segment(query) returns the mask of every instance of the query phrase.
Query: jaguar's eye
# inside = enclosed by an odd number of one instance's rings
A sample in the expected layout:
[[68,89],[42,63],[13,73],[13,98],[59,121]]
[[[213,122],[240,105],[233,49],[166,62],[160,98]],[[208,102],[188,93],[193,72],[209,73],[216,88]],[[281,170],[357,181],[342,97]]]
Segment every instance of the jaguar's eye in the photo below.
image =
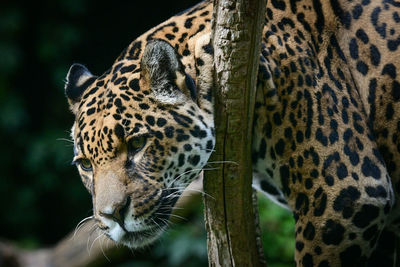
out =
[[80,159],[78,163],[83,170],[88,172],[91,171],[92,171],[92,165],[90,161],[91,160],[85,159]]
[[147,136],[145,135],[140,135],[142,136],[135,137],[130,139],[127,144],[128,146],[128,152],[132,153],[136,153],[142,149],[145,145],[147,140]]

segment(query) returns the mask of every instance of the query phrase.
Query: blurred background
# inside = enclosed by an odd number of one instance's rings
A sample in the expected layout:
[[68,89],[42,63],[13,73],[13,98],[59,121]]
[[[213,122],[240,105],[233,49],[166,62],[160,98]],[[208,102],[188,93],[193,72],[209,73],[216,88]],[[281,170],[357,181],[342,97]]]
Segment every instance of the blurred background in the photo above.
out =
[[[43,248],[51,248],[73,230],[81,219],[91,215],[91,198],[81,183],[75,167],[70,164],[72,157],[72,146],[69,140],[69,131],[74,118],[69,111],[63,90],[65,76],[71,64],[77,62],[84,64],[95,74],[99,75],[109,68],[116,57],[136,37],[178,12],[195,5],[196,1],[141,1],[139,6],[137,1],[54,0],[28,1],[15,1],[1,0],[0,5],[0,138],[1,142],[0,165],[0,201],[2,209],[0,216],[0,240],[25,251],[36,251]],[[197,198],[192,204],[186,207],[185,220],[177,221],[159,242],[148,248],[138,251],[132,251],[122,248],[92,265],[97,266],[199,266],[207,266],[206,235],[204,227],[201,198]],[[276,206],[260,196],[260,218],[265,252],[269,266],[293,266],[294,238],[294,222],[290,213]],[[0,265],[8,264],[0,258]]]

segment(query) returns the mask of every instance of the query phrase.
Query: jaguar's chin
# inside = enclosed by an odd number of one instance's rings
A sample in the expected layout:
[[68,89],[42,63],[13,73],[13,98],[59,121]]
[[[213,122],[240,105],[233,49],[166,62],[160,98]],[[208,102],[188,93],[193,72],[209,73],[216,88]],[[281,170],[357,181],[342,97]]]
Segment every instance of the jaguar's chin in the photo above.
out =
[[151,244],[159,238],[164,231],[166,229],[158,228],[153,228],[155,229],[150,229],[142,231],[132,232],[125,232],[125,233],[118,242],[128,247],[133,248],[138,248],[147,246]]

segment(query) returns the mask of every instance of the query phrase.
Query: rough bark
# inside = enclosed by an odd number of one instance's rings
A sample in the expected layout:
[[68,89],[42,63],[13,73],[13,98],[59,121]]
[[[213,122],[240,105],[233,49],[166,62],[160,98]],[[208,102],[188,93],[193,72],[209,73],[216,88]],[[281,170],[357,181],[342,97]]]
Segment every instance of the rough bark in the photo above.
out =
[[204,197],[206,226],[208,236],[209,266],[261,266],[265,264],[258,252],[252,198],[251,144],[253,115],[254,109],[256,81],[261,45],[261,34],[265,11],[265,1],[259,0],[214,0],[213,22],[212,27],[213,31],[212,40],[214,48],[214,62],[216,82],[215,103],[216,146],[210,162],[223,162],[217,170],[205,173],[204,188],[206,193],[213,197]]

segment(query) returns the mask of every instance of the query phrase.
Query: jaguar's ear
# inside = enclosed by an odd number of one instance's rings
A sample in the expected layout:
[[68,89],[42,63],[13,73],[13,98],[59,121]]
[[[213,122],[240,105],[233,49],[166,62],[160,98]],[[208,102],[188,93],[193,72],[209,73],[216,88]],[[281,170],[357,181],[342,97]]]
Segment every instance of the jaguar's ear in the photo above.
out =
[[71,110],[75,115],[77,112],[78,105],[84,92],[95,80],[97,76],[92,75],[88,69],[84,65],[74,63],[70,68],[66,77],[65,89],[65,93],[67,97]]
[[144,51],[141,61],[141,84],[151,89],[157,100],[166,104],[175,104],[185,102],[189,98],[196,99],[196,92],[193,79],[187,74],[185,73],[183,64],[180,60],[179,55],[173,47],[166,41],[155,39],[148,43]]

